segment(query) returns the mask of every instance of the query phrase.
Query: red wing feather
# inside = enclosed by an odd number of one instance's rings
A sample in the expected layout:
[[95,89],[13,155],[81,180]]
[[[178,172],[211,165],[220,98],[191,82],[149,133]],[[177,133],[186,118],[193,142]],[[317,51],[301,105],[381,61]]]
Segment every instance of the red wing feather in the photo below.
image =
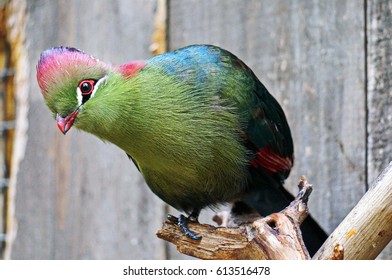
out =
[[290,155],[290,157],[283,157],[274,152],[270,147],[264,147],[266,148],[259,149],[256,153],[256,157],[251,161],[251,165],[255,168],[263,167],[261,168],[263,168],[270,173],[279,173],[283,172],[288,171],[292,168],[293,164],[293,159]]

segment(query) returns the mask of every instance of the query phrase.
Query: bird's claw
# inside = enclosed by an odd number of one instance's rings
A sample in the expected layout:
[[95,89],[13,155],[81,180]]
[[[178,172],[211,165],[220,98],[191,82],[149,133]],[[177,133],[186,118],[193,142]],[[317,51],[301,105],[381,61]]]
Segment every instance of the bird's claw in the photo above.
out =
[[189,221],[198,223],[198,219],[199,211],[195,210],[187,217],[183,216],[185,215],[180,214],[178,218],[170,214],[167,215],[167,219],[172,222],[177,224],[183,232],[185,235],[194,240],[200,240],[203,238],[202,237],[196,234],[188,228],[187,223]]
[[[177,222],[178,225],[184,233],[187,236],[194,240],[201,240],[202,237],[196,234],[188,228],[187,223],[188,220],[193,220],[188,218],[181,214],[178,219]],[[170,220],[172,216],[171,215],[167,217]]]

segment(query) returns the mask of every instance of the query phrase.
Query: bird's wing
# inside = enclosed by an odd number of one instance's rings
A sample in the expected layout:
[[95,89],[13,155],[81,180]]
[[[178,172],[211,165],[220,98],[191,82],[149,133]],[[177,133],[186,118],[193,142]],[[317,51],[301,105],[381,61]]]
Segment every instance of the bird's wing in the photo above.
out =
[[247,147],[254,153],[251,163],[252,167],[257,169],[261,168],[271,175],[278,175],[282,180],[288,177],[294,161],[293,152],[293,143],[289,126],[283,111],[281,107],[275,99],[259,81],[257,81],[254,93],[256,96],[253,101],[254,104],[249,108],[249,117],[245,131]]
[[293,143],[290,129],[283,111],[280,105],[259,80],[250,68],[241,60],[229,52],[221,49],[220,51],[221,65],[221,71],[226,72],[226,74],[222,76],[232,80],[226,83],[230,85],[237,83],[241,87],[241,92],[227,88],[223,91],[220,91],[221,96],[236,104],[239,114],[245,117],[243,128],[243,132],[246,138],[245,144],[252,153],[251,166],[256,169],[261,169],[271,175],[277,175],[282,181],[288,176],[293,165]]

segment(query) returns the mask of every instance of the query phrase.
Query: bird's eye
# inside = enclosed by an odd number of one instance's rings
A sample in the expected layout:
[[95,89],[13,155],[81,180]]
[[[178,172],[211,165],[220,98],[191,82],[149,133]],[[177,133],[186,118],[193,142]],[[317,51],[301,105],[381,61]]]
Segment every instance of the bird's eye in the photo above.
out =
[[84,80],[79,83],[78,87],[83,96],[88,95],[89,95],[93,92],[95,83],[97,81],[93,80]]

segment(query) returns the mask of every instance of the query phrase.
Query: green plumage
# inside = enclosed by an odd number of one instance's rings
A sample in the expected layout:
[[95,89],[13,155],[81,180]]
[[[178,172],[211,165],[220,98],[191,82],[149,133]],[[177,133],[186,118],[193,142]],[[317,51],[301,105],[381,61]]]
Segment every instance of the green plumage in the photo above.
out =
[[[188,212],[239,198],[250,188],[248,171],[254,152],[247,147],[248,138],[253,135],[257,145],[256,149],[271,144],[273,149],[285,156],[292,156],[292,145],[290,132],[281,108],[244,63],[232,54],[217,47],[200,45],[185,48],[148,59],[142,70],[131,76],[122,75],[118,69],[104,64],[86,55],[76,59],[80,63],[75,63],[69,58],[62,60],[57,57],[61,69],[57,69],[58,74],[53,76],[47,90],[55,94],[44,94],[49,108],[56,114],[67,116],[78,108],[78,116],[74,123],[76,127],[115,144],[125,151],[132,158],[154,193],[175,208]],[[93,97],[79,107],[75,89],[81,79],[104,79]],[[269,122],[274,119],[279,123],[283,123],[287,132],[272,131]],[[264,115],[265,110],[271,111],[268,120]],[[285,141],[288,147],[281,147]],[[263,115],[258,115],[262,109]],[[75,55],[82,54],[76,51]]]
[[154,57],[143,62],[135,62],[117,67],[103,63],[75,49],[62,47],[49,50],[43,53],[37,68],[37,78],[48,106],[57,117],[58,126],[64,134],[73,125],[102,139],[113,143],[122,149],[133,159],[152,191],[171,206],[189,213],[198,213],[202,208],[228,202],[241,201],[265,215],[273,211],[278,211],[288,205],[292,197],[282,186],[283,181],[288,175],[293,163],[293,145],[290,130],[281,107],[247,66],[233,54],[214,46],[195,45]]
[[[244,86],[254,82],[239,69],[232,69],[230,64],[224,65],[219,69],[213,69],[212,65],[205,65],[209,75],[204,76],[203,87],[196,81],[194,66],[188,64],[176,69],[175,75],[167,72],[165,65],[174,62],[170,56],[149,62],[135,77],[127,78],[115,73],[110,73],[106,82],[79,114],[75,126],[113,143],[120,147],[135,160],[140,170],[153,192],[175,208],[189,212],[194,209],[232,200],[233,196],[239,195],[246,187],[247,174],[246,170],[249,164],[249,155],[243,143],[245,135],[242,130],[248,114],[240,111],[239,106],[247,107],[246,100],[237,98],[244,90]],[[179,79],[177,75],[186,71],[193,71],[193,74]]]

